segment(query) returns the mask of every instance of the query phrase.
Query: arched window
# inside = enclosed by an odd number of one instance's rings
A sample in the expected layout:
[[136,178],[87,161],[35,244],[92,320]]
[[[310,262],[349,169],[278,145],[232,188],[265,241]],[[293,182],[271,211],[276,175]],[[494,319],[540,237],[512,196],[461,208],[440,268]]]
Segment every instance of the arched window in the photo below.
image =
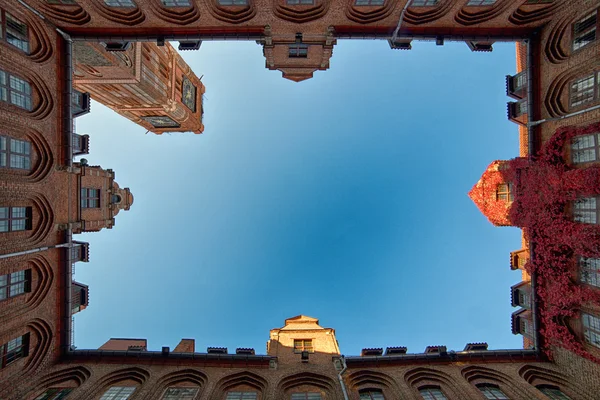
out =
[[31,269],[11,273],[6,275],[0,275],[0,301],[6,299],[20,295],[31,291]]
[[364,389],[359,392],[360,396],[360,400],[385,400],[384,396],[381,390],[377,389]]
[[480,384],[476,386],[481,392],[485,397],[486,399],[505,400],[509,400],[509,398],[497,385],[489,384]]
[[127,400],[134,392],[136,388],[134,387],[129,387],[113,386],[108,389],[102,396],[99,400]]
[[31,207],[0,207],[0,232],[9,232],[29,230],[32,228],[31,219],[32,212]]
[[118,195],[112,195],[111,198],[111,203],[113,204],[117,204],[121,202],[121,196],[117,194]]
[[61,400],[67,398],[68,394],[74,389],[68,388],[50,388],[43,393],[39,396],[34,399],[37,400]]
[[228,392],[227,395],[226,400],[257,400],[257,392]]
[[9,137],[0,136],[0,167],[6,167],[14,169],[22,169],[29,170],[31,167],[31,143],[27,141],[14,139]]
[[424,387],[419,389],[420,394],[424,400],[447,400],[447,398],[444,394],[439,387],[431,386],[427,386],[429,387]]
[[537,385],[539,386],[535,386],[550,399],[553,400],[572,400],[568,396],[563,393],[558,387],[549,385]]
[[161,400],[193,400],[198,392],[198,388],[190,387],[169,387],[166,391]]
[[4,101],[16,106],[30,111],[32,107],[32,92],[30,84],[26,81],[16,76],[0,70],[0,101]]

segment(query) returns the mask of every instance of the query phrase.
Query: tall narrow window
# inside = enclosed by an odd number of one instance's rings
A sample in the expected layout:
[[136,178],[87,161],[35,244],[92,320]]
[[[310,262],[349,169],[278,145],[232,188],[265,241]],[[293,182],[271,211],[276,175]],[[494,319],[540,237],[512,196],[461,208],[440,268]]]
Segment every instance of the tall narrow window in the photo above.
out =
[[193,400],[198,392],[197,388],[174,387],[172,388],[168,388],[164,395],[163,394],[162,400]]
[[136,7],[136,4],[131,0],[104,0],[104,2],[107,6],[112,7],[120,7],[124,8],[131,7]]
[[30,291],[31,274],[31,270],[23,270],[4,275],[0,275],[0,300],[11,298]]
[[7,232],[22,231],[31,229],[31,207],[0,207],[0,232]]
[[580,274],[580,278],[581,282],[588,284],[593,286],[600,287],[600,258],[589,258],[581,257],[579,260]]
[[596,197],[589,197],[587,198],[581,198],[577,199],[574,203],[574,208],[573,215],[574,221],[579,222],[593,224],[598,224],[598,207],[600,203]]
[[375,389],[366,389],[368,390],[364,390],[360,391],[360,400],[385,400],[384,396],[381,390]]
[[110,387],[102,396],[99,400],[127,400],[134,392],[136,388],[134,387]]
[[291,400],[322,400],[321,394],[317,392],[304,392],[302,393],[292,393],[291,398]]
[[555,386],[545,385],[538,385],[537,388],[543,393],[551,400],[572,400],[568,396],[563,393],[559,388]]
[[289,52],[289,57],[292,58],[306,58],[308,54],[308,45],[306,44],[300,43],[296,43],[298,44],[290,45],[288,50]]
[[100,189],[85,188],[81,188],[81,208],[100,208]]
[[570,93],[570,107],[576,107],[593,102],[598,99],[598,80],[597,78],[600,72],[595,73],[575,81],[571,84]]
[[502,183],[504,184],[499,184],[497,188],[496,195],[497,200],[508,201],[513,201],[512,184],[510,183]]
[[470,1],[466,4],[469,6],[488,6],[492,5],[497,1],[495,0],[468,0]]
[[0,70],[0,100],[31,111],[32,99],[32,93],[30,84],[26,81],[4,71]]
[[436,387],[424,387],[426,388],[422,388],[418,391],[424,400],[447,400],[447,398],[441,390],[440,388]]
[[315,352],[314,351],[312,340],[313,339],[294,339],[294,352],[296,353],[300,353],[303,351],[307,351],[311,353]]
[[257,393],[255,392],[228,392],[227,395],[226,400],[257,400]]
[[34,399],[37,400],[61,400],[67,398],[67,396],[71,393],[73,389],[69,388],[52,388],[47,390],[42,394]]
[[358,6],[380,6],[384,4],[385,0],[355,0],[355,5]]
[[7,167],[17,169],[30,169],[31,165],[31,146],[30,142],[21,140],[13,139],[6,137],[0,136],[0,167]]
[[28,356],[29,337],[29,333],[19,337],[11,340],[7,343],[0,346],[0,368],[4,368],[21,358]]
[[597,17],[598,11],[596,10],[577,21],[573,26],[573,40],[572,47],[573,51],[577,50],[591,43],[596,40],[596,35],[598,19]]
[[486,399],[501,400],[510,400],[499,387],[495,385],[489,384],[481,384],[476,386],[479,389]]
[[571,146],[571,157],[574,164],[593,162],[600,160],[600,133],[594,133],[592,134],[578,136],[572,139]]
[[584,329],[584,335],[586,342],[596,347],[600,348],[600,318],[596,316],[590,314],[582,313],[582,318]]
[[0,38],[2,38],[12,45],[25,52],[29,51],[28,29],[27,25],[7,12],[0,11]]

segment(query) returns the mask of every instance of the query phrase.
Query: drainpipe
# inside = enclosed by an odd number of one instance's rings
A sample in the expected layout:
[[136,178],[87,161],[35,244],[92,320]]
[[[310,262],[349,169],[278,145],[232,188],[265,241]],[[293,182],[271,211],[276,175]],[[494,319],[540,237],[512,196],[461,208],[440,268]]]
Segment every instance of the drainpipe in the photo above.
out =
[[57,248],[62,248],[71,247],[71,245],[70,241],[68,242],[51,246],[41,247],[24,251],[0,255],[0,259],[4,259],[12,257],[32,254],[52,249]]
[[[533,104],[534,100],[533,85],[533,70],[534,60],[532,39],[538,36],[535,32],[527,42],[527,96],[528,120],[534,116],[534,109]],[[537,275],[534,271],[531,275],[533,330],[534,333],[533,338],[534,349],[539,352],[540,333],[539,332],[540,325],[538,300],[536,291],[537,285]],[[535,147],[535,125],[528,123],[527,127],[528,135],[528,157],[531,162],[534,158],[536,152]],[[535,259],[535,243],[530,242],[530,263]]]
[[342,375],[343,375],[347,368],[347,363],[346,365],[345,357],[342,355],[340,359],[342,363],[343,367],[343,369],[339,372],[338,377],[342,391],[344,398],[344,400],[349,400],[346,388],[343,379]]
[[575,116],[598,109],[600,109],[600,105],[596,105],[576,112],[564,115],[559,117],[543,119],[542,120],[534,121],[528,124],[528,127],[532,126],[530,127],[536,126],[542,124],[546,122],[556,121],[568,118]]
[[407,0],[407,1],[404,7],[401,12],[398,22],[393,34],[392,39],[392,44],[396,41],[399,31],[403,21],[406,10],[408,7],[412,2],[412,0]]

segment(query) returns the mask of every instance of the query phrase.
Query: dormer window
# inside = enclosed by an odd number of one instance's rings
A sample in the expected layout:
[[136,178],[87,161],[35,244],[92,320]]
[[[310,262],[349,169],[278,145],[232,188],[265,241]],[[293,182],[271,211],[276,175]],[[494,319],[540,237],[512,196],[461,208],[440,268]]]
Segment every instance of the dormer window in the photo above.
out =
[[81,208],[100,208],[100,190],[91,188],[81,188]]
[[514,122],[519,123],[523,123],[519,117],[523,116],[528,114],[528,104],[526,100],[522,100],[517,102],[508,102],[508,118]]
[[530,294],[525,292],[519,289],[518,294],[518,305],[525,308],[529,308],[531,307]]
[[289,57],[292,58],[307,58],[308,52],[308,45],[306,44],[301,43],[297,43],[289,46]]
[[600,288],[600,258],[590,258],[582,257],[579,259],[580,277],[580,282],[588,284]]
[[577,50],[586,46],[596,40],[596,35],[598,19],[597,17],[598,13],[598,10],[596,10],[577,21],[573,26],[573,38],[572,47],[573,51]]
[[513,200],[512,184],[510,183],[503,183],[498,185],[496,192],[496,198],[499,202],[500,201],[512,202]]
[[304,351],[311,353],[315,352],[314,351],[312,339],[294,339],[294,353],[301,353]]
[[83,252],[83,246],[79,244],[74,244],[71,248],[71,253],[70,255],[71,259],[71,263],[74,263],[82,260]]
[[72,139],[73,155],[77,155],[86,154],[88,153],[89,144],[88,146],[89,135],[83,135],[73,134]]
[[600,348],[600,318],[594,315],[582,313],[582,318],[584,330],[584,335],[586,342],[596,347]]
[[469,0],[469,3],[468,1],[467,6],[490,6],[494,4],[495,4],[496,0]]
[[0,34],[0,38],[2,38],[12,45],[27,53],[29,50],[28,29],[27,25],[16,18],[7,12],[3,11],[0,11]]
[[592,224],[597,224],[599,219],[599,211],[598,207],[600,204],[597,197],[589,197],[587,198],[581,198],[577,199],[574,203],[573,209],[573,218],[575,222],[587,223]]
[[600,133],[593,133],[593,134],[578,136],[572,139],[571,146],[571,158],[573,163],[577,164],[590,162],[594,162],[600,159]]
[[355,0],[355,5],[358,6],[381,6],[384,4],[385,0]]
[[522,72],[512,76],[506,76],[506,81],[507,95],[518,100],[522,99],[526,96],[527,80],[527,72]]

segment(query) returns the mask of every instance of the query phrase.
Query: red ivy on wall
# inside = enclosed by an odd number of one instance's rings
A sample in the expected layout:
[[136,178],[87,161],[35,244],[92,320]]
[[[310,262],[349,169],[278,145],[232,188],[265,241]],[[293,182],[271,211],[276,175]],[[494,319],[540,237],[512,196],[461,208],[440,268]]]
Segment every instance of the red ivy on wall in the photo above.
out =
[[[537,158],[533,161],[523,158],[518,158],[508,161],[496,161],[490,165],[478,183],[474,186],[469,195],[490,221],[496,225],[509,225],[521,227],[528,241],[535,244],[535,258],[524,266],[530,274],[536,273],[538,285],[536,289],[540,303],[539,311],[541,324],[540,332],[544,340],[544,351],[551,357],[550,349],[552,345],[560,346],[596,362],[600,360],[589,353],[565,325],[567,318],[579,318],[579,311],[584,304],[590,302],[600,303],[600,290],[579,284],[576,271],[576,260],[578,256],[600,258],[600,229],[598,225],[574,222],[568,212],[571,202],[579,197],[590,197],[600,195],[600,166],[596,165],[585,168],[574,168],[565,162],[566,149],[574,136],[600,132],[600,122],[583,128],[569,127],[559,129],[540,151]],[[512,182],[514,199],[512,203],[495,199],[498,184]]]

